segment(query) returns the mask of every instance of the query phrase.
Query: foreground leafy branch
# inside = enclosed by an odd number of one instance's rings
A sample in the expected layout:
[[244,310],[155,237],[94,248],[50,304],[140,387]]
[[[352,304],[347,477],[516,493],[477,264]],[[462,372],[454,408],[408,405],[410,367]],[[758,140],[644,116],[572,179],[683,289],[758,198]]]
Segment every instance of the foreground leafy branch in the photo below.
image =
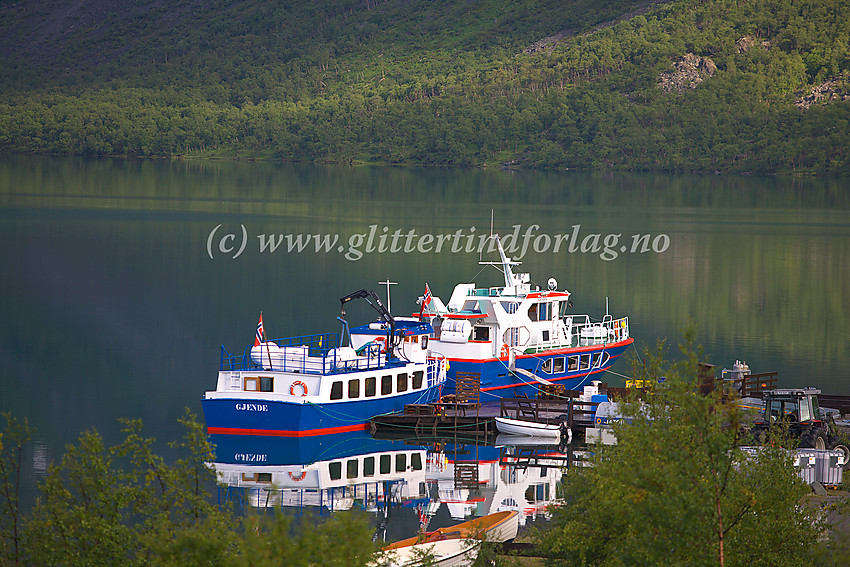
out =
[[366,566],[374,551],[368,519],[352,514],[336,515],[319,526],[307,521],[295,527],[284,514],[262,515],[251,511],[240,517],[228,506],[218,506],[210,491],[216,486],[215,471],[207,465],[214,455],[203,426],[188,410],[180,420],[185,436],[169,445],[179,453],[172,464],[154,451],[155,440],[144,435],[141,420],[122,420],[124,440],[114,447],[107,447],[96,431],[83,432],[76,443],[68,445],[59,463],[51,465],[40,486],[36,501],[29,514],[21,514],[17,490],[23,448],[32,438],[33,430],[4,413],[5,426],[0,432],[0,490],[1,565],[101,566],[130,565],[184,566],[189,565],[251,566],[260,565]]
[[707,394],[699,394],[698,350],[693,345],[693,333],[687,333],[682,348],[684,360],[674,364],[664,362],[663,349],[646,354],[644,367],[657,378],[665,378],[644,401],[632,400],[621,405],[626,419],[615,427],[619,445],[594,447],[593,466],[569,472],[564,490],[565,505],[555,508],[552,529],[541,534],[541,543],[555,565],[599,565],[778,566],[809,565],[823,523],[816,513],[800,503],[809,490],[797,475],[786,450],[768,446],[748,457],[738,446],[738,425],[742,419],[740,407],[720,389]]

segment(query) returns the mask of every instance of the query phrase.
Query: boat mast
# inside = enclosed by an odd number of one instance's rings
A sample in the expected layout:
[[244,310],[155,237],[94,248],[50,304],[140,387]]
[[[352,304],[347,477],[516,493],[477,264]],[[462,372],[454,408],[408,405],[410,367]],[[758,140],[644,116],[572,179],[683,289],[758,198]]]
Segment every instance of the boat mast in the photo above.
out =
[[516,277],[512,271],[511,266],[520,265],[521,262],[512,260],[508,257],[507,257],[497,234],[491,236],[491,238],[495,238],[497,243],[499,254],[500,254],[501,262],[495,262],[479,261],[479,265],[492,265],[497,266],[501,265],[505,280],[505,285],[506,289],[515,287],[517,283]]
[[391,308],[390,291],[390,285],[397,285],[397,282],[391,282],[388,277],[385,281],[381,282],[377,282],[382,285],[386,285],[387,291],[387,309],[390,313],[392,312]]

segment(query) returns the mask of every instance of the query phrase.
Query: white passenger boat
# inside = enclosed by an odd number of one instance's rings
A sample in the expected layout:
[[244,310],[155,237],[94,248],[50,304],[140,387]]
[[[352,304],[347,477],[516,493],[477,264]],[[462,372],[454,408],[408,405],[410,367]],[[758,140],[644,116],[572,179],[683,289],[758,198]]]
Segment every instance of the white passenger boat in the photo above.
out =
[[375,328],[371,341],[352,346],[346,320],[339,318],[343,325],[341,333],[302,336],[266,341],[261,317],[253,347],[247,347],[242,355],[229,354],[223,347],[216,389],[205,393],[202,406],[209,434],[260,435],[298,437],[321,435],[368,429],[371,417],[380,414],[399,412],[408,404],[425,404],[437,398],[446,376],[446,363],[444,357],[428,354],[427,345],[433,329],[427,322],[394,319],[373,292],[360,290],[341,299],[343,310],[349,300],[364,298],[380,313],[383,322],[371,325]]
[[[479,379],[481,399],[515,397],[519,395],[534,397],[541,385],[562,385],[568,390],[577,390],[601,376],[634,341],[629,335],[629,317],[614,318],[607,313],[600,319],[592,319],[589,315],[573,314],[570,291],[558,290],[557,280],[549,277],[545,290],[533,284],[529,273],[514,273],[513,269],[518,263],[507,256],[497,235],[495,239],[501,261],[480,263],[497,265],[504,274],[504,286],[479,287],[474,283],[460,283],[456,285],[447,304],[431,294],[428,284],[421,300],[420,318],[433,324],[434,336],[430,343],[431,351],[445,356],[450,362],[444,394],[453,394],[458,376],[476,375]],[[369,337],[353,335],[353,341],[365,343]]]

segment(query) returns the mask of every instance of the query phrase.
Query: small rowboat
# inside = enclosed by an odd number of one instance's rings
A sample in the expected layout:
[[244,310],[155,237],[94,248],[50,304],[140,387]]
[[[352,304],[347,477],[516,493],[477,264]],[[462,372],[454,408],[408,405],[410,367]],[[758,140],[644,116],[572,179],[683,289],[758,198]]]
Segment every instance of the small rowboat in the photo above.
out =
[[387,550],[409,546],[420,543],[425,543],[451,539],[482,539],[489,542],[498,543],[513,540],[516,536],[518,528],[518,512],[514,510],[499,512],[478,518],[449,527],[442,528],[393,543],[386,547]]
[[561,429],[563,424],[551,424],[520,420],[501,417],[495,417],[496,425],[499,432],[515,435],[554,438],[560,438],[561,434]]
[[477,558],[480,547],[482,541],[465,539],[446,539],[439,541],[413,544],[384,550],[378,553],[376,560],[370,563],[370,567],[418,567],[426,565],[444,567],[470,567]]

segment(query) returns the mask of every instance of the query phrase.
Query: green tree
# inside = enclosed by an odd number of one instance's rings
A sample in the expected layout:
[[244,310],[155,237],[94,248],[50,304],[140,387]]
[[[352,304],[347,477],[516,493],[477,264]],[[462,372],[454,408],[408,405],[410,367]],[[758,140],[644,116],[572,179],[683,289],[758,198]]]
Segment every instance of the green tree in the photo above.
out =
[[615,427],[618,443],[615,447],[596,446],[591,467],[569,472],[564,490],[565,504],[555,509],[551,528],[540,535],[540,542],[554,565],[600,565],[777,566],[808,565],[820,525],[814,513],[800,503],[809,490],[795,472],[788,454],[778,447],[767,447],[748,457],[738,446],[738,426],[743,416],[733,397],[725,396],[720,388],[706,395],[699,394],[698,350],[693,347],[693,332],[687,332],[682,347],[686,359],[673,365],[663,361],[663,343],[656,354],[647,353],[642,370],[652,382],[665,378],[645,401],[632,401],[622,404],[627,421]]
[[372,540],[372,531],[366,518],[359,513],[338,513],[321,522],[311,516],[294,528],[289,517],[277,513],[271,516],[254,514],[246,518],[244,524],[244,534],[240,544],[240,551],[237,565],[256,567],[298,567],[305,565],[320,567],[355,567],[368,565],[376,548]]
[[8,412],[3,412],[0,416],[4,421],[0,434],[0,492],[0,541],[0,564],[8,565],[21,563],[22,554],[21,543],[21,526],[20,487],[23,450],[30,442],[35,432],[29,425],[26,419],[21,423]]
[[136,564],[189,565],[193,564],[224,565],[232,562],[236,548],[237,535],[233,527],[239,524],[227,508],[223,509],[214,504],[208,487],[215,486],[215,472],[204,464],[212,459],[213,454],[202,425],[188,410],[180,421],[186,429],[185,437],[171,446],[180,450],[180,457],[171,465],[153,451],[154,440],[143,436],[140,420],[123,420],[125,439],[117,446],[106,448],[100,435],[93,431],[82,433],[76,445],[69,445],[59,464],[52,466],[40,488],[40,495],[25,526],[25,554],[30,562],[41,565],[132,565]]

